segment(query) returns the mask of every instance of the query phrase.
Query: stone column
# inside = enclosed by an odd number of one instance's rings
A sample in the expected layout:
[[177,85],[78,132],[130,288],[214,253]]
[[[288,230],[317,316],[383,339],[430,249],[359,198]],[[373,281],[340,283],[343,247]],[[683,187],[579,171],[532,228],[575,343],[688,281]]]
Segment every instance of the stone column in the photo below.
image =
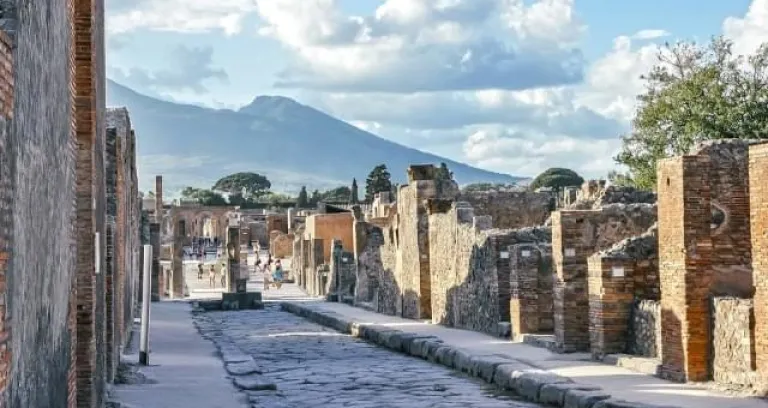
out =
[[247,288],[247,274],[244,280],[240,273],[241,272],[240,263],[240,231],[238,227],[234,226],[229,226],[227,229],[227,239],[226,243],[228,263],[227,264],[227,291],[231,293],[245,293]]
[[155,222],[162,225],[163,213],[163,181],[161,175],[157,175],[155,181]]
[[178,219],[177,215],[172,215],[173,227],[173,239],[171,247],[171,272],[172,290],[171,297],[179,299],[184,297],[184,277],[183,262],[184,228],[183,221]]
[[160,255],[161,250],[160,239],[160,223],[152,222],[149,227],[150,229],[150,244],[153,248],[152,255],[151,289],[151,300],[154,302],[159,301],[163,295],[162,272],[160,268]]
[[595,254],[588,259],[588,269],[589,319],[590,349],[594,358],[600,359],[607,354],[625,353],[632,305],[634,298],[634,264],[631,260],[606,257],[600,254]]
[[294,223],[295,209],[291,208],[290,207],[287,211],[287,228],[288,232],[292,231],[294,227]]

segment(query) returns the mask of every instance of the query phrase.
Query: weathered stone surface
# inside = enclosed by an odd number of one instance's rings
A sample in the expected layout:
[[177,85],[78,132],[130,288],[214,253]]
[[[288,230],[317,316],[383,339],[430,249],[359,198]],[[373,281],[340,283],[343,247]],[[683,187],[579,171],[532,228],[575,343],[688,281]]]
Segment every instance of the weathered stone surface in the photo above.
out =
[[548,384],[571,383],[570,379],[543,371],[530,371],[521,374],[515,381],[513,390],[519,395],[530,401],[535,402],[539,402],[539,392],[544,385]]
[[475,216],[491,216],[493,228],[501,229],[517,229],[542,225],[549,216],[551,211],[555,210],[555,195],[550,192],[508,191],[476,191],[472,192],[462,192],[458,199],[468,202],[474,209]]
[[566,392],[563,402],[563,408],[593,408],[595,404],[601,401],[609,399],[611,396],[601,391],[587,391],[574,389]]
[[264,371],[264,369],[256,364],[252,359],[240,362],[231,362],[225,364],[225,368],[229,374],[237,376],[247,375],[252,374],[262,374]]
[[543,385],[539,391],[539,395],[538,402],[551,405],[558,407],[564,406],[565,402],[565,397],[567,393],[574,390],[587,391],[599,391],[600,387],[583,384],[569,383],[549,383]]
[[751,327],[753,320],[753,301],[749,299],[727,298],[713,298],[714,325],[713,330],[713,379],[722,384],[750,387],[756,382],[757,378],[756,374],[753,370],[754,363]]
[[268,378],[262,375],[256,374],[249,374],[251,375],[238,376],[234,377],[233,380],[234,385],[240,389],[245,390],[257,391],[270,390],[276,390],[277,388],[276,384]]
[[628,337],[628,352],[633,355],[649,357],[660,357],[661,343],[661,313],[660,302],[653,300],[640,300],[634,302],[629,329],[630,333]]

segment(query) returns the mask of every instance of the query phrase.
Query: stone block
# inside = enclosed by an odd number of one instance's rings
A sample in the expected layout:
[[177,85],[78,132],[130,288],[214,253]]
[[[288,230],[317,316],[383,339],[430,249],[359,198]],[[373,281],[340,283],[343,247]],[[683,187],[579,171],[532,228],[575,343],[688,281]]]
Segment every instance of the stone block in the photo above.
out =
[[599,402],[611,398],[610,395],[598,390],[596,391],[589,391],[573,389],[566,392],[563,402],[563,408],[592,408]]
[[236,387],[242,390],[256,391],[271,390],[277,390],[276,384],[267,377],[257,374],[251,374],[249,375],[233,377],[233,382]]
[[221,310],[239,310],[262,309],[263,305],[261,292],[247,292],[243,293],[222,293]]
[[505,390],[514,390],[518,379],[524,373],[533,369],[530,365],[516,361],[510,361],[496,366],[493,376],[492,383]]
[[539,392],[539,397],[538,402],[544,404],[560,407],[564,406],[565,402],[565,397],[567,393],[574,390],[585,391],[601,391],[600,387],[590,385],[573,383],[550,383],[542,386]]
[[521,374],[515,382],[513,390],[519,395],[529,401],[535,402],[539,402],[539,393],[542,387],[547,384],[553,384],[570,383],[573,381],[567,378],[543,371],[539,372],[534,371],[530,371]]

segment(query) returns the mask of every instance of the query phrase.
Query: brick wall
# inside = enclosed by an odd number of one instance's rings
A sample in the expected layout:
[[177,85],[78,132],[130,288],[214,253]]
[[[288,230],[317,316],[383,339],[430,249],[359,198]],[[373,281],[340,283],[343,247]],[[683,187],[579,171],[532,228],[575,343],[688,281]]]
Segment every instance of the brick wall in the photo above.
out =
[[629,329],[632,316],[632,309],[636,300],[658,300],[660,296],[658,273],[658,242],[656,225],[640,236],[623,240],[612,247],[588,258],[589,328],[591,351],[594,356],[599,358],[607,354],[622,353],[627,351],[630,333]]
[[690,154],[665,160],[658,165],[660,271],[663,338],[663,375],[672,379],[697,381],[710,379],[711,343],[710,296],[752,296],[752,284],[748,162],[749,140],[719,140],[697,146]]
[[280,231],[284,233],[288,233],[288,227],[287,216],[283,214],[273,214],[271,215],[267,215],[266,219],[266,223],[267,233],[271,233],[273,231]]
[[755,325],[754,329],[756,362],[757,369],[763,376],[768,377],[768,235],[764,233],[768,228],[768,177],[768,143],[751,146],[749,152],[749,172],[752,260],[754,278],[753,279],[755,291],[754,296],[754,307]]
[[270,243],[270,251],[273,257],[278,258],[286,258],[291,257],[293,252],[294,233],[285,234],[281,233],[273,238]]
[[549,234],[549,240],[543,239],[537,243],[528,243],[512,245],[509,247],[510,259],[510,307],[511,337],[515,338],[526,333],[551,333],[554,327],[553,302],[553,282],[551,236],[551,228]]
[[514,192],[483,191],[479,192],[462,193],[459,199],[468,202],[474,209],[477,216],[487,215],[492,217],[494,228],[512,229],[542,225],[549,217],[551,211],[555,209],[555,197],[553,193],[543,192]]
[[606,249],[623,239],[643,233],[656,222],[656,207],[649,204],[612,204],[597,210],[566,210],[554,212],[552,216],[552,240],[553,262],[555,271],[554,300],[555,337],[558,349],[565,352],[586,351],[590,348],[589,327],[589,303],[587,293],[587,279],[588,271],[587,258],[596,252]]

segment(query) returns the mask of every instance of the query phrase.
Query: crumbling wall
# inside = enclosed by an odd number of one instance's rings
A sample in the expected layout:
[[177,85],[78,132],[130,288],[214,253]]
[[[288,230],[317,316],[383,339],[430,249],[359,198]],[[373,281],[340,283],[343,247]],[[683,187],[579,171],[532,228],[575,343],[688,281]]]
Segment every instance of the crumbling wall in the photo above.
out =
[[629,347],[633,306],[637,300],[659,300],[660,296],[658,273],[658,244],[657,229],[655,225],[641,235],[623,240],[607,250],[595,254],[588,259],[589,328],[591,352],[594,356],[601,357],[607,354],[626,352]]
[[644,300],[636,299],[632,306],[627,346],[627,352],[633,355],[645,357],[659,358],[661,354],[662,339],[661,336],[661,309],[659,300]]
[[604,180],[588,180],[582,185],[581,190],[577,192],[577,199],[566,206],[566,209],[573,210],[577,210],[598,209],[604,206],[615,204],[655,204],[657,200],[657,194],[649,191],[639,190],[633,187],[625,186],[605,185]]
[[555,336],[557,347],[564,352],[588,350],[590,346],[589,323],[589,302],[587,292],[588,258],[595,253],[609,248],[619,241],[646,232],[656,221],[656,206],[649,204],[612,204],[597,210],[561,210],[552,214],[552,246],[555,271],[554,296]]
[[400,290],[396,283],[395,272],[398,266],[397,246],[394,228],[390,226],[381,227],[367,222],[359,226],[364,229],[365,243],[358,257],[357,287],[356,302],[369,305],[379,312],[392,315],[397,313],[396,305],[401,299]]
[[517,338],[524,333],[551,333],[554,328],[554,301],[553,294],[554,276],[552,266],[551,228],[547,227],[529,229],[535,239],[526,240],[527,242],[509,246],[510,260],[510,307],[511,338]]
[[541,225],[550,217],[550,212],[555,210],[556,204],[556,198],[554,194],[549,192],[507,191],[479,191],[475,192],[463,192],[458,199],[469,203],[474,209],[475,216],[491,216],[494,228],[505,229],[514,229]]

